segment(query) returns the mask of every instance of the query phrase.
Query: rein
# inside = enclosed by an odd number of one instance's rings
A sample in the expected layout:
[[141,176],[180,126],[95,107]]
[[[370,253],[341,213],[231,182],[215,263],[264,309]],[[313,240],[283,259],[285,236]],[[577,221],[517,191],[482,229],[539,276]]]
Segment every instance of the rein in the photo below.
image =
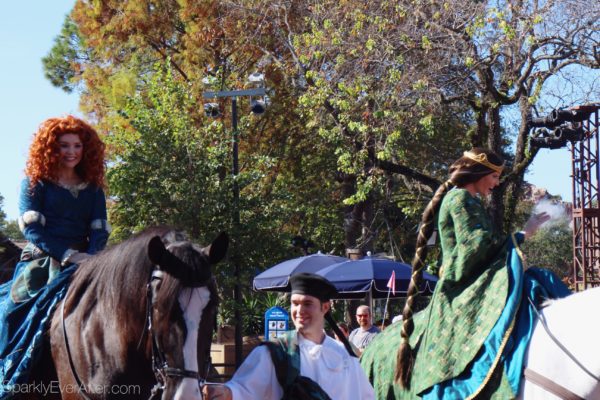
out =
[[91,400],[87,395],[87,391],[76,371],[72,357],[69,344],[64,316],[64,307],[67,297],[69,289],[67,287],[67,291],[61,305],[61,321],[63,333],[64,342],[68,358],[70,368],[73,376],[78,386],[79,390],[79,394],[86,400]]
[[583,365],[550,331],[545,320],[544,316],[540,314],[534,304],[529,297],[528,300],[532,306],[535,313],[542,325],[547,334],[558,347],[583,371],[589,376],[596,381],[600,383],[600,378],[596,376]]

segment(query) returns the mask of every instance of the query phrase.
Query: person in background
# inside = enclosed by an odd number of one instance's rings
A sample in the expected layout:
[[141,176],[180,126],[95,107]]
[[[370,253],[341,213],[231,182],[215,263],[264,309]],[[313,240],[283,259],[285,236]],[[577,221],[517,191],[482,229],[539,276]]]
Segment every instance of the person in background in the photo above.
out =
[[381,330],[372,324],[372,317],[370,308],[366,305],[362,305],[357,308],[356,317],[359,327],[355,329],[350,333],[349,340],[359,351],[359,356],[367,346],[380,331]]
[[[347,340],[349,336],[350,332],[350,330],[348,326],[349,325],[344,322],[338,324],[340,329],[340,330],[350,345],[355,355],[357,356],[361,353],[360,352],[356,346],[352,343]],[[334,338],[340,342],[343,342],[343,339],[341,338],[334,332]]]
[[19,226],[28,242],[15,269],[13,279],[0,287],[0,383],[0,399],[15,385],[29,382],[29,375],[41,353],[45,330],[55,306],[64,296],[70,277],[80,263],[105,247],[110,231],[107,216],[104,188],[104,154],[105,146],[94,129],[84,121],[72,116],[51,118],[43,122],[34,136],[30,149],[25,171],[26,177],[22,183],[19,202]]
[[[338,324],[339,327],[345,337],[348,338],[350,331],[348,325],[344,322]],[[334,331],[334,336],[336,340],[341,341],[342,341],[342,339],[338,337],[336,333]]]
[[[231,380],[224,385],[208,384],[203,387],[203,394],[208,399],[231,400],[263,400],[298,399],[354,399],[369,400],[374,399],[374,392],[355,355],[351,353],[349,346],[330,314],[331,305],[330,300],[336,293],[335,287],[323,277],[313,274],[301,273],[290,277],[291,293],[291,316],[296,329],[287,333],[284,337],[272,342],[266,342],[252,351],[236,372]],[[344,343],[340,343],[326,335],[324,329],[326,319]]]

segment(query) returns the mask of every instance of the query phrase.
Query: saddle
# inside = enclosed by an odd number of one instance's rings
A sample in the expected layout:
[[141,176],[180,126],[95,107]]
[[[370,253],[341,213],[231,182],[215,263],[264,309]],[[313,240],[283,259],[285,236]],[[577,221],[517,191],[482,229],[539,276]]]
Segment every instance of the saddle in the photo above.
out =
[[28,263],[23,268],[21,273],[15,279],[11,288],[11,298],[14,303],[19,303],[24,302],[35,296],[42,288],[53,280],[60,271],[61,266],[59,262],[48,255],[31,243],[28,243],[22,252],[20,261]]

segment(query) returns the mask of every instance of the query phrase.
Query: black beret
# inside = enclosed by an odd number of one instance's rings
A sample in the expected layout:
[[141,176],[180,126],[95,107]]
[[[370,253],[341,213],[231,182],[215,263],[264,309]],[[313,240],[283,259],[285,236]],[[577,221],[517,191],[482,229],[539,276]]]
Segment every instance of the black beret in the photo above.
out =
[[308,273],[298,273],[300,274],[295,274],[290,277],[291,294],[300,294],[309,295],[317,298],[323,302],[329,301],[329,300],[337,295],[337,291],[334,285],[330,281],[319,275]]

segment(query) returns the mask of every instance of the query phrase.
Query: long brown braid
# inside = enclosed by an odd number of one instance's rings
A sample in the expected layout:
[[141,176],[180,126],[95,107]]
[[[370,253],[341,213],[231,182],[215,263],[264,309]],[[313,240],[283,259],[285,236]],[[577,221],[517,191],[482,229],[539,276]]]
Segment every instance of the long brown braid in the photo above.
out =
[[402,340],[397,355],[397,363],[395,373],[395,379],[402,387],[409,388],[412,369],[414,361],[414,352],[409,343],[409,339],[414,329],[413,317],[413,305],[415,300],[419,293],[418,289],[422,281],[422,273],[425,266],[425,260],[428,252],[427,243],[434,230],[435,216],[440,207],[441,202],[446,193],[455,185],[452,181],[448,180],[439,187],[423,213],[420,227],[417,238],[415,255],[412,261],[412,273],[410,283],[407,292],[407,299],[403,311],[403,323],[401,333]]
[[[397,360],[395,374],[395,381],[405,388],[409,389],[413,366],[415,358],[414,349],[410,347],[409,339],[414,330],[413,316],[414,312],[413,307],[415,300],[419,293],[418,289],[422,281],[423,271],[428,250],[427,243],[434,230],[435,217],[441,206],[442,200],[447,192],[455,186],[462,187],[467,184],[475,182],[486,175],[503,168],[503,160],[496,154],[488,150],[480,148],[473,148],[452,164],[449,170],[450,174],[450,179],[442,184],[437,190],[423,213],[416,243],[416,251],[412,263],[412,271],[411,280],[407,292],[407,298],[403,312],[403,323],[401,333],[401,343],[397,353]],[[475,160],[473,156],[485,155],[484,160]]]

